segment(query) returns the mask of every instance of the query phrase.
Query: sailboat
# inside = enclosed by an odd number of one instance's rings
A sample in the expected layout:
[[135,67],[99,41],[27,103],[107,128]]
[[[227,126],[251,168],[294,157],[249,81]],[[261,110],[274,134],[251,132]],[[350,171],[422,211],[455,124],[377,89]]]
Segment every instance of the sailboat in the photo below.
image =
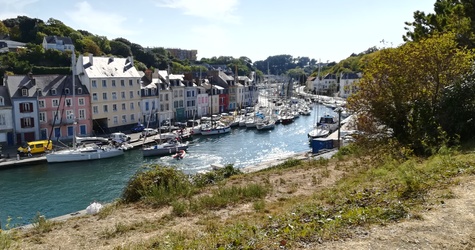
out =
[[[112,141],[107,145],[88,144],[88,145],[83,144],[82,146],[78,147],[76,143],[76,129],[77,125],[76,118],[74,117],[74,121],[73,136],[73,147],[65,149],[52,152],[46,155],[47,162],[50,163],[68,162],[92,160],[109,158],[119,156],[124,154],[124,152],[118,143]],[[75,54],[73,50],[72,55],[72,83],[73,95],[72,99],[73,115],[74,116],[74,111],[75,91]]]
[[[317,119],[319,115],[319,106],[316,107],[317,112],[315,116],[314,117],[313,129],[308,133],[308,137],[309,141],[311,141],[316,138],[320,138],[327,137],[330,133],[331,129],[326,124],[318,123],[315,122],[315,119]],[[319,60],[319,65],[317,77],[318,80],[318,84],[320,81],[320,76],[321,64]],[[318,91],[319,85],[317,85],[317,98],[318,96]]]

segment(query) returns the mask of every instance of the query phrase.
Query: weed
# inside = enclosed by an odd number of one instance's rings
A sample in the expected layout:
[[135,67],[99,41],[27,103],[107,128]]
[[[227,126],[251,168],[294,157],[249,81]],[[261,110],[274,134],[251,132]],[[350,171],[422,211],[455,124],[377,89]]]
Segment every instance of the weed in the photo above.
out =
[[52,231],[53,228],[55,224],[55,222],[51,221],[46,219],[44,215],[42,215],[38,212],[35,216],[32,221],[33,229],[35,233],[40,234],[46,233]]
[[264,211],[265,207],[265,200],[261,199],[262,200],[255,201],[253,204],[253,208],[256,212],[260,212]]
[[11,229],[10,225],[12,218],[8,216],[6,224],[1,227],[0,228],[0,249],[10,249],[11,246],[16,236],[17,232],[12,230],[9,229]]

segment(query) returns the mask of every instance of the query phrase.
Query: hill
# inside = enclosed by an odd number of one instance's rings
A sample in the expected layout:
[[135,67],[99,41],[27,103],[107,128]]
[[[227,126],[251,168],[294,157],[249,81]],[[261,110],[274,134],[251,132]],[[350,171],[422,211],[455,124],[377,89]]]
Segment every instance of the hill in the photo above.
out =
[[[346,156],[340,153],[331,160],[309,158],[305,160],[290,159],[279,165],[259,172],[235,175],[220,182],[215,176],[218,185],[206,185],[193,195],[178,195],[167,205],[158,205],[157,200],[144,199],[140,202],[118,203],[109,206],[96,215],[84,216],[60,222],[39,221],[32,229],[10,232],[12,237],[7,239],[13,249],[89,248],[100,249],[248,249],[362,249],[425,249],[472,249],[475,245],[475,236],[471,226],[474,222],[475,202],[471,194],[475,188],[473,152],[442,153],[429,159],[383,159],[375,155]],[[243,191],[238,199],[232,199],[239,191]]]

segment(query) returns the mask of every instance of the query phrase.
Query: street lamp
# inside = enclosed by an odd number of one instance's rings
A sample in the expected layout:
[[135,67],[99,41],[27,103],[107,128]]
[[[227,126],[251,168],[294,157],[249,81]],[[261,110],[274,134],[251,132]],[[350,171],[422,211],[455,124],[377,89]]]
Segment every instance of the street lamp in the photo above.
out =
[[340,149],[341,141],[340,130],[341,126],[341,114],[343,110],[341,107],[337,107],[334,111],[338,113],[338,149]]

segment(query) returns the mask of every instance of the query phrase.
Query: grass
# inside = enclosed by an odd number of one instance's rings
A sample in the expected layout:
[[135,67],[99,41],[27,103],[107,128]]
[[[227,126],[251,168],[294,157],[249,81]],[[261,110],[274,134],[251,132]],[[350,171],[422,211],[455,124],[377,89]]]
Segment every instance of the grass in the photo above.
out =
[[[230,166],[218,171],[195,176],[191,178],[172,168],[150,166],[132,178],[122,196],[125,203],[139,203],[153,207],[170,205],[172,213],[154,221],[142,221],[129,223],[119,222],[99,233],[102,239],[108,240],[113,238],[126,237],[129,232],[154,232],[154,235],[138,243],[128,243],[115,249],[283,249],[317,245],[322,242],[352,238],[356,228],[366,229],[375,225],[384,225],[410,219],[423,220],[422,211],[435,204],[441,204],[455,196],[450,187],[459,183],[457,177],[475,174],[475,153],[470,151],[459,152],[451,149],[443,149],[430,158],[420,158],[412,156],[404,149],[392,149],[384,148],[365,151],[354,146],[345,147],[332,159],[316,159],[307,161],[290,159],[281,164],[255,173],[243,175]],[[116,205],[106,209],[99,214],[99,219],[105,219],[120,206]],[[185,221],[192,217],[189,227],[176,227],[177,221]],[[304,195],[295,193],[303,187],[310,191]],[[38,227],[49,230],[43,221],[38,221]],[[294,180],[285,175],[287,171],[293,174]],[[330,177],[334,184],[325,186],[318,185],[330,182]]]

